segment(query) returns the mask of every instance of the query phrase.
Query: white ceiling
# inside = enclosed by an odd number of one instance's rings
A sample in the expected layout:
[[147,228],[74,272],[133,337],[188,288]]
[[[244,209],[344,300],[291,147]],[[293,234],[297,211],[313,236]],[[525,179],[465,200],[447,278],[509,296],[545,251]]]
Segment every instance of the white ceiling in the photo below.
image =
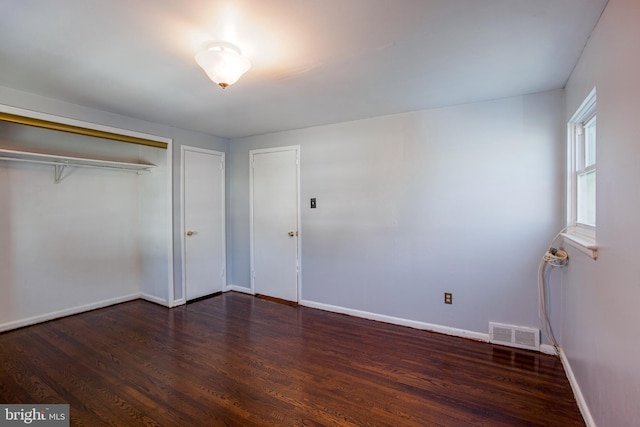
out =
[[[119,114],[230,138],[543,91],[563,87],[602,11],[608,0],[134,0],[0,0],[0,85]],[[195,52],[204,41],[223,39],[236,43],[254,65],[235,85],[223,90],[212,83],[194,61]]]

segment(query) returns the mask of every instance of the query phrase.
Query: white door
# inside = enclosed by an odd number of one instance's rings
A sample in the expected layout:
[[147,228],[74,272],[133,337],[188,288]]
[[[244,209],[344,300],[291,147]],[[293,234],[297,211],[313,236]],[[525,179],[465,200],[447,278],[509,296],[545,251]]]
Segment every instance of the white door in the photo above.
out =
[[251,179],[251,248],[252,288],[255,293],[290,301],[298,302],[299,265],[298,260],[298,217],[299,205],[298,200],[299,150],[297,146],[263,150],[254,150],[250,151]]
[[225,270],[226,266],[225,245],[225,217],[224,213],[225,199],[225,172],[224,168],[225,154],[221,152],[182,146],[183,194],[183,283],[186,289],[186,299],[190,300],[222,291],[226,279]]

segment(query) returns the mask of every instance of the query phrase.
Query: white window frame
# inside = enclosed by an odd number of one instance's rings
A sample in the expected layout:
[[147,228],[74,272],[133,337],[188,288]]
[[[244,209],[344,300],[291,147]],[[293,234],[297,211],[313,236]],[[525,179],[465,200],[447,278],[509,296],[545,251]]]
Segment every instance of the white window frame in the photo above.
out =
[[[596,98],[596,89],[594,88],[589,94],[570,120],[567,127],[567,179],[566,198],[567,226],[566,231],[563,235],[568,243],[596,259],[597,255],[596,234],[596,226],[578,222],[577,208],[578,199],[577,194],[578,178],[580,174],[596,170],[597,160],[597,155],[593,164],[584,166],[585,149],[584,138],[584,125],[593,119],[597,117]],[[596,139],[596,151],[598,145]]]

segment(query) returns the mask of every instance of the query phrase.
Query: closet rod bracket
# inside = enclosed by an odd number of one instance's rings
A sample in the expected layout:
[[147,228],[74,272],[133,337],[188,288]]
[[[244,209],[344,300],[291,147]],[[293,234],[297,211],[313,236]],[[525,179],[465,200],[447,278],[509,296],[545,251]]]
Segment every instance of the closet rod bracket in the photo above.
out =
[[56,164],[54,165],[55,175],[54,180],[55,184],[59,184],[61,182],[63,173],[65,168],[67,167],[67,164]]

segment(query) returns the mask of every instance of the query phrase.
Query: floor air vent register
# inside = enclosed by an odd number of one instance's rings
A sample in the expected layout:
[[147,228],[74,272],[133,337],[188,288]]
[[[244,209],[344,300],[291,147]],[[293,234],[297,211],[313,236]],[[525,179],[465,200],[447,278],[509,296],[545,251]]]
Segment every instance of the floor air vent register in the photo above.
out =
[[496,344],[538,351],[540,350],[540,331],[537,329],[512,325],[490,322],[489,326],[490,342]]

